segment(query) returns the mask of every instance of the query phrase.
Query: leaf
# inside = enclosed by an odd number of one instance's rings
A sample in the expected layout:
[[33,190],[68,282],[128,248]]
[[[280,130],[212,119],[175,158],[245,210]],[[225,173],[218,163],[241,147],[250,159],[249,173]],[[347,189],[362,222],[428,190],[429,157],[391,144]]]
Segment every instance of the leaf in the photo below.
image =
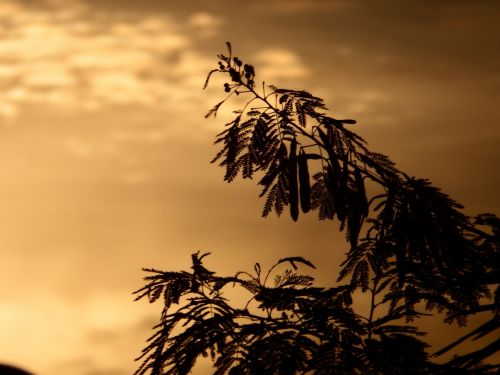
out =
[[223,100],[215,105],[205,116],[205,118],[210,118],[208,117],[213,116],[215,119],[218,110],[220,107],[225,101],[226,100]]
[[311,209],[318,209],[318,215],[320,220],[333,220],[335,213],[335,208],[332,193],[327,183],[327,178],[325,173],[318,173],[313,176],[313,178],[315,181],[311,188]]
[[[210,71],[207,76],[203,86],[202,89],[205,90],[207,88],[211,75],[216,72],[220,72],[220,70],[218,69],[214,69]],[[209,117],[210,116],[205,116],[205,118]],[[214,116],[215,118],[215,115]]]
[[307,124],[306,123],[306,118],[304,110],[300,103],[301,102],[296,102],[295,105],[297,116],[298,121],[301,127],[305,128]]

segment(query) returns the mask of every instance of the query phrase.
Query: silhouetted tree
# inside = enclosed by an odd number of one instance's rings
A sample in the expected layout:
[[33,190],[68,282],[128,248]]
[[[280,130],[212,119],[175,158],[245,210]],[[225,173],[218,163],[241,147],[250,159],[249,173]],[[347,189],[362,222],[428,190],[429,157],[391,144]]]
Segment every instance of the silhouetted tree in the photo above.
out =
[[[466,325],[469,315],[488,311],[490,320],[433,355],[443,355],[462,342],[498,332],[500,299],[500,221],[493,213],[470,217],[460,211],[463,207],[426,180],[405,175],[387,156],[369,150],[365,141],[348,127],[356,121],[329,117],[322,100],[308,92],[255,85],[255,68],[234,56],[228,42],[228,55],[219,55],[219,67],[208,74],[205,88],[213,72],[225,74],[230,78],[223,86],[227,96],[206,114],[215,117],[221,105],[234,95],[249,96],[247,102],[215,140],[221,148],[213,160],[226,169],[225,180],[231,182],[239,175],[247,180],[258,174],[264,200],[263,217],[275,212],[279,217],[287,206],[294,221],[303,212],[316,211],[320,220],[334,220],[345,233],[350,249],[338,275],[339,285],[332,288],[316,288],[310,275],[298,273],[298,266],[315,267],[303,257],[282,258],[265,274],[256,263],[253,272],[240,272],[230,277],[219,276],[204,267],[202,261],[206,254],[192,254],[192,272],[168,272],[147,268],[146,285],[137,292],[137,300],[147,296],[152,303],[163,297],[164,308],[161,318],[140,359],[142,363],[136,374],[187,374],[200,356],[212,356],[215,374],[404,374],[493,373],[499,365],[486,365],[482,362],[500,349],[500,340],[494,340],[476,351],[452,358],[449,362],[439,365],[431,362],[422,331],[410,324],[415,318],[435,312],[445,313],[445,322]],[[372,296],[369,316],[360,316],[351,307],[353,293],[359,290]],[[240,306],[224,298],[224,289],[238,286],[251,294],[246,305]]]

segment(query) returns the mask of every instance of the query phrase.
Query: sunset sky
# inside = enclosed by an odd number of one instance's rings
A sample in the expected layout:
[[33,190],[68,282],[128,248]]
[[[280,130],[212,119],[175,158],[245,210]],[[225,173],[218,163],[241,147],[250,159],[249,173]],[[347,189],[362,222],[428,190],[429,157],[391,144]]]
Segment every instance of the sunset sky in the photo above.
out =
[[[289,217],[263,219],[255,181],[223,183],[223,170],[209,163],[217,149],[211,143],[231,114],[223,111],[216,120],[202,117],[224,95],[221,84],[201,90],[207,72],[217,66],[216,54],[224,51],[228,39],[239,57],[256,66],[257,79],[288,88],[305,89],[324,98],[332,116],[357,119],[356,129],[374,150],[388,154],[406,174],[426,177],[464,205],[467,213],[500,212],[500,68],[500,1],[335,0],[207,0],[203,1],[133,0],[0,0],[0,362],[21,366],[41,375],[123,375],[132,373],[138,355],[162,307],[134,301],[131,292],[142,286],[142,266],[176,271],[190,266],[190,254],[197,250],[212,251],[206,265],[226,275],[250,267],[258,260],[265,266],[286,255],[304,255],[319,267],[314,274],[321,285],[331,285],[348,248],[335,223],[318,221],[314,215],[303,217],[295,224]],[[448,340],[437,328],[430,335],[438,346]]]

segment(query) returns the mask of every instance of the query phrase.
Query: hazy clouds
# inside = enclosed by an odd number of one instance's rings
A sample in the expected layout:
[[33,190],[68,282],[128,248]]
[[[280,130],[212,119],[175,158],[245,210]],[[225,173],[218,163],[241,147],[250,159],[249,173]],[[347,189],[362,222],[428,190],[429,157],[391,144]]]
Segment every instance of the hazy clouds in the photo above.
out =
[[[197,53],[192,46],[192,39],[199,34],[213,36],[216,32],[220,19],[207,13],[193,13],[185,23],[177,22],[166,14],[138,18],[131,14],[118,14],[93,11],[89,6],[76,1],[48,2],[46,7],[24,5],[20,2],[7,0],[0,5],[0,77],[2,85],[0,112],[4,117],[15,116],[24,104],[35,103],[73,109],[97,109],[113,104],[140,104],[146,106],[158,106],[162,103],[168,102],[180,105],[186,101],[195,100],[200,81],[211,63]],[[195,31],[192,36],[187,36],[191,29]]]
[[216,149],[210,143],[232,113],[224,106],[217,120],[203,120],[204,113],[223,97],[222,82],[216,78],[206,91],[201,90],[207,72],[216,66],[216,54],[224,51],[228,39],[240,58],[255,65],[258,79],[291,89],[306,89],[324,98],[333,116],[357,118],[357,128],[374,150],[389,154],[406,172],[428,177],[465,204],[472,213],[488,210],[498,212],[499,115],[496,103],[500,100],[498,3],[466,1],[369,1],[319,0],[228,1],[196,0],[176,3],[162,0],[54,1],[0,1],[0,245],[3,269],[0,275],[0,358],[48,375],[128,374],[158,311],[144,303],[132,303],[131,291],[140,286],[141,266],[174,269],[189,267],[189,255],[198,249],[214,252],[206,261],[222,273],[232,273],[260,261],[264,266],[285,255],[303,255],[320,266],[316,274],[322,284],[336,280],[336,267],[347,249],[335,223],[319,223],[313,215],[304,216],[298,224],[287,218],[262,220],[255,182],[222,183],[223,171],[209,163]]

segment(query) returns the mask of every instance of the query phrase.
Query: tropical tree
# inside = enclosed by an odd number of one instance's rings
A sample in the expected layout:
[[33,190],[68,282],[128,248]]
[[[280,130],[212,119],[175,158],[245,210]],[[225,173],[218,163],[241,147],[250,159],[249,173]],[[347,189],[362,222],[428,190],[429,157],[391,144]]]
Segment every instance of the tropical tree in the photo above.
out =
[[[230,277],[219,276],[205,267],[202,261],[207,254],[194,253],[192,271],[174,272],[146,269],[145,286],[135,292],[138,300],[147,296],[152,303],[162,299],[164,305],[160,320],[139,359],[143,361],[136,374],[188,374],[200,356],[212,356],[215,374],[382,374],[493,373],[499,366],[482,363],[500,349],[500,340],[493,340],[476,351],[455,357],[443,364],[432,363],[422,331],[409,324],[423,315],[443,313],[447,323],[465,326],[470,315],[486,311],[491,319],[433,355],[438,356],[449,352],[464,341],[498,333],[500,298],[500,221],[493,213],[471,217],[462,212],[463,207],[425,179],[411,177],[399,170],[387,156],[369,150],[365,141],[350,128],[356,121],[349,119],[337,119],[328,115],[323,100],[306,91],[285,89],[256,84],[254,67],[234,56],[228,42],[228,54],[219,54],[218,68],[209,72],[204,89],[213,74],[222,73],[229,79],[223,86],[227,96],[207,113],[207,117],[215,116],[223,104],[234,96],[247,97],[246,102],[215,140],[220,149],[213,160],[226,170],[224,180],[258,178],[264,203],[262,215],[281,214],[288,209],[293,220],[310,211],[316,211],[320,220],[334,220],[344,232],[350,249],[338,275],[338,284],[330,288],[315,287],[311,276],[299,272],[299,267],[315,267],[303,257],[288,257],[280,260],[265,273],[257,262],[252,272],[239,272]],[[367,317],[360,314],[351,307],[356,290],[370,295],[371,306]],[[249,292],[248,302],[242,306],[225,298],[224,291],[233,286]]]

